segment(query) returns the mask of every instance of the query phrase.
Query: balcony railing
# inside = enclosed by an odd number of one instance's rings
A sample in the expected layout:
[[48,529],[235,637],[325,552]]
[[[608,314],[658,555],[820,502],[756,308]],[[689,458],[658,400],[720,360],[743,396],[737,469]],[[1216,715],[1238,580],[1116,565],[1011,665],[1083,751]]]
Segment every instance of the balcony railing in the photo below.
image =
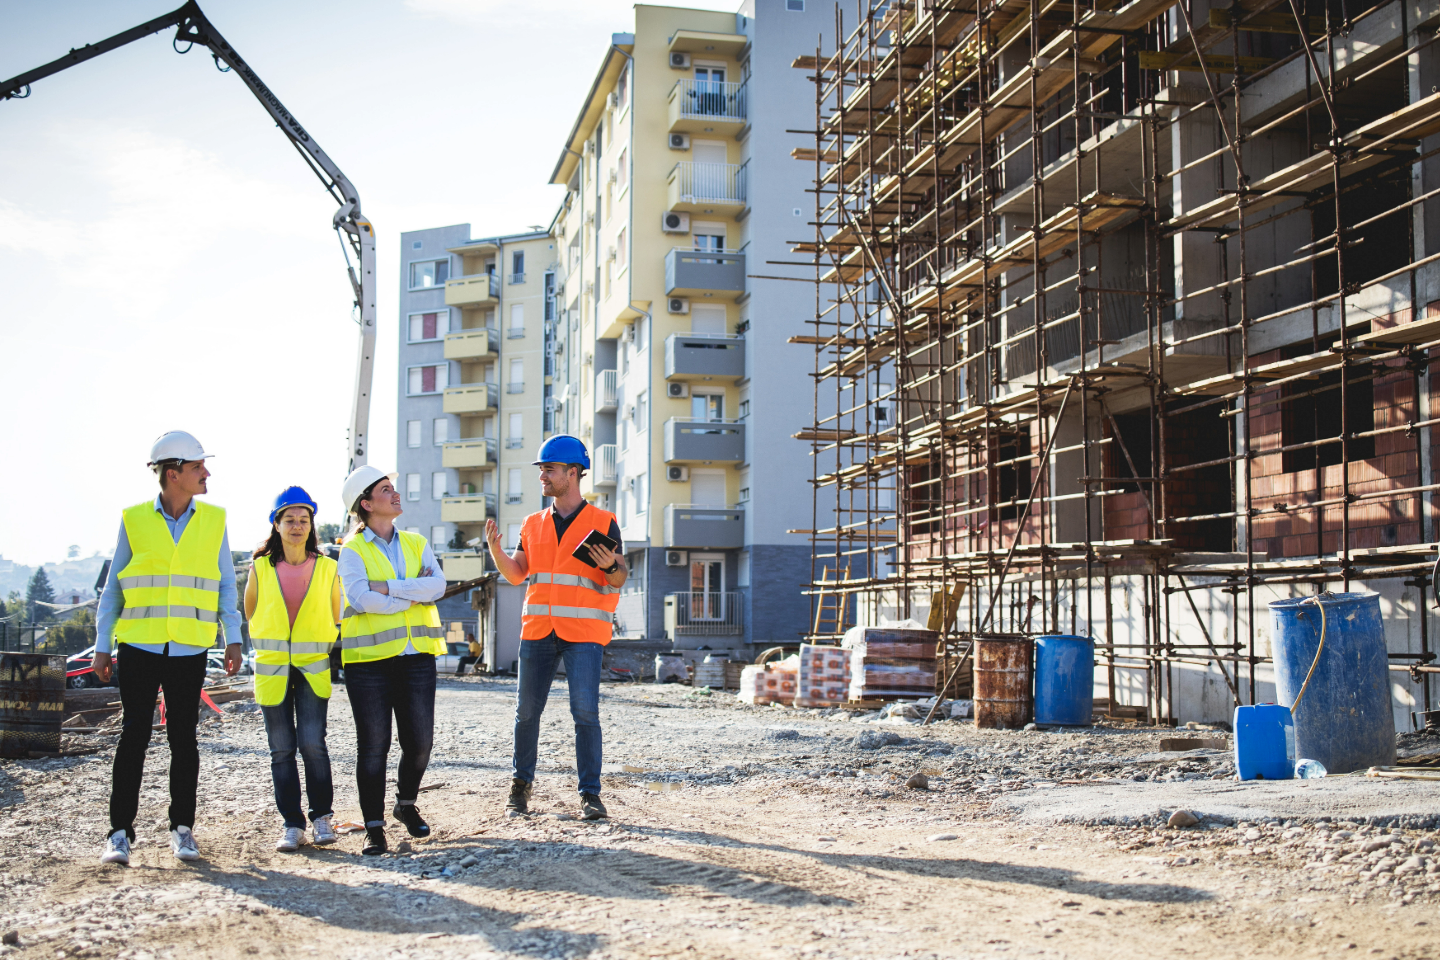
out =
[[483,523],[487,518],[496,516],[496,495],[491,493],[474,494],[443,498],[441,502],[441,518],[444,523]]
[[602,444],[596,446],[595,451],[596,455],[594,459],[595,466],[594,485],[605,485],[612,486],[616,484],[618,476],[617,461],[617,446],[613,444]]
[[596,412],[607,412],[615,410],[618,406],[618,371],[613,369],[599,371],[597,375],[596,388]]
[[492,383],[478,383],[447,388],[444,393],[443,412],[450,414],[458,414],[481,413],[495,408],[498,398],[498,387]]
[[745,423],[734,420],[707,421],[684,418],[673,418],[666,421],[664,427],[664,453],[666,462],[742,462],[745,457]]
[[672,88],[668,98],[668,115],[671,131],[702,130],[706,127],[739,127],[747,121],[747,85],[743,83],[732,83],[686,78],[678,80]]
[[462,581],[476,579],[486,574],[486,558],[484,554],[473,552],[448,551],[437,553],[438,558],[447,581]]
[[671,209],[688,210],[693,211],[700,207],[731,206],[743,206],[746,200],[747,165],[723,163],[678,162],[668,176],[668,202]]
[[442,451],[442,466],[457,469],[477,468],[494,465],[496,457],[496,441],[491,438],[474,438],[444,443]]
[[696,636],[743,635],[743,611],[740,594],[733,592],[679,592],[666,595],[664,611],[666,632],[672,640],[682,636]]
[[467,329],[447,334],[444,341],[444,357],[448,360],[463,360],[476,359],[489,356],[498,351],[498,331],[494,328],[483,328]]
[[665,258],[666,295],[696,297],[706,294],[719,294],[723,299],[734,300],[745,290],[745,254],[730,250],[716,250],[687,247],[676,247]]
[[665,547],[695,549],[738,549],[744,546],[744,511],[737,507],[677,504],[669,504],[664,509],[664,527]]
[[519,394],[524,392],[524,381],[519,382],[511,382],[507,384],[507,394]]
[[745,376],[745,338],[720,334],[671,334],[665,340],[665,378],[670,379],[737,379]]
[[523,447],[524,443],[523,437],[508,437],[505,442],[505,449],[518,449]]
[[500,282],[494,274],[483,273],[474,275],[453,278],[447,281],[445,289],[445,303],[451,306],[469,306],[493,302],[498,300],[500,293]]

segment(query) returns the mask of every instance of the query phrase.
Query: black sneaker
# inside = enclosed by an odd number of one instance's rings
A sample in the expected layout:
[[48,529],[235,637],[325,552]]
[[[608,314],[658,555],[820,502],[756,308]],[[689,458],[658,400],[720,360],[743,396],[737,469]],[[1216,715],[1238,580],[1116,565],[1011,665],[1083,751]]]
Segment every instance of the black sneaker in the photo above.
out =
[[379,855],[388,852],[388,845],[383,827],[366,827],[366,843],[361,852],[365,855]]
[[428,837],[430,833],[430,827],[419,813],[417,807],[413,804],[401,804],[397,803],[391,812],[394,818],[404,824],[411,837],[420,838]]
[[582,801],[582,820],[595,820],[608,818],[608,812],[597,794],[585,793],[581,795]]
[[528,814],[528,806],[533,787],[532,783],[513,777],[510,793],[506,803],[506,815],[510,817],[518,817]]

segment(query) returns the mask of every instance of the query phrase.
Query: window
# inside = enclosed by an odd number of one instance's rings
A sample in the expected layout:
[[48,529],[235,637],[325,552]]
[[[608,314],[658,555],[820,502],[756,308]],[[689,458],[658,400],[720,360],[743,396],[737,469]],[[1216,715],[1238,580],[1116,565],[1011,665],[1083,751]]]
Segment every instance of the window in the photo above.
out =
[[406,429],[407,443],[407,448],[420,448],[422,441],[422,422],[418,420],[407,421]]
[[[1017,520],[1026,506],[1024,502],[1029,497],[1031,484],[1031,436],[1027,426],[1015,432],[1001,434],[996,447],[998,503],[1002,504],[998,510],[999,520]],[[938,500],[939,487],[930,489],[927,498]]]
[[629,69],[628,64],[622,70],[617,80],[616,91],[616,95],[619,112],[623,113],[628,103],[628,77]]
[[743,486],[739,488],[737,496],[737,504],[743,504],[748,503],[750,499],[750,488],[747,486]]
[[[1282,445],[1287,446],[1341,437],[1342,409],[1339,369],[1321,373],[1317,377],[1282,386],[1282,396],[1291,398],[1282,407]],[[1346,427],[1351,434],[1375,430],[1374,380],[1372,366],[1364,364],[1349,365],[1344,410]],[[1282,456],[1284,472],[1293,472],[1337,465],[1341,462],[1343,443],[1332,442],[1317,446],[1287,451]],[[1375,457],[1375,437],[1351,439],[1348,445],[1351,463]],[[1301,352],[1311,353],[1308,341]]]
[[525,318],[524,305],[520,303],[511,305],[508,333],[508,338],[520,338],[525,336]]
[[512,269],[510,279],[510,283],[515,284],[525,283],[525,256],[524,251],[517,251],[512,254]]
[[570,242],[568,248],[568,272],[572,274],[576,272],[580,268],[581,256],[581,237],[577,234]]
[[432,473],[432,499],[438,500],[444,498],[448,493],[448,489],[447,474],[445,470]]
[[616,242],[616,255],[617,269],[622,270],[626,267],[627,261],[627,232],[625,228],[622,228],[617,235]]
[[708,422],[718,422],[723,420],[723,394],[698,394],[692,393],[691,400],[691,419],[695,421]]
[[603,218],[603,222],[608,222],[612,214],[614,194],[614,183],[608,181],[605,188]]
[[785,9],[789,12],[804,12],[805,8],[805,0],[786,0],[786,4]]
[[412,249],[419,250],[423,248],[423,242],[418,240],[412,242]]
[[420,533],[420,529],[417,527],[405,527],[405,532],[418,535]]
[[747,420],[750,413],[750,400],[747,398],[739,401],[738,407],[737,420]]
[[511,523],[507,525],[506,540],[506,549],[514,551],[519,545],[522,524]]
[[411,314],[408,318],[408,342],[414,343],[442,339],[449,331],[449,312],[445,311]]
[[448,364],[410,367],[408,371],[408,395],[414,395],[431,394],[441,392],[448,387]]
[[423,261],[415,261],[410,264],[410,272],[409,285],[410,289],[419,289],[430,288],[444,285],[448,278],[449,262],[448,258],[443,260]]
[[548,323],[554,321],[556,308],[555,299],[555,274],[551,272],[546,272],[543,279],[544,297],[544,310],[543,319]]
[[617,178],[619,190],[623,193],[628,184],[628,174],[627,169],[628,153],[628,149],[624,149],[619,156],[617,163]]
[[430,544],[434,550],[444,548],[447,544],[446,527],[443,525],[435,525],[430,528]]
[[637,515],[642,514],[646,512],[646,474],[640,473],[635,476],[634,483],[635,511]]
[[435,418],[432,422],[433,445],[440,446],[448,441],[448,427],[449,421],[447,416],[440,418]]
[[635,333],[635,348],[637,353],[644,350],[648,342],[647,333],[647,317],[643,315],[636,320],[634,325]]
[[649,412],[648,409],[648,391],[642,391],[637,394],[636,405],[636,429],[638,433],[647,429]]
[[523,392],[524,386],[524,363],[522,358],[512,358],[510,362],[510,368],[507,392],[512,393],[518,393]]
[[416,501],[420,500],[420,492],[421,478],[420,474],[406,474],[406,499],[409,501]]
[[507,489],[506,502],[511,503],[517,503],[522,501],[524,492],[522,468],[510,468],[507,472]]
[[741,551],[738,555],[738,559],[736,579],[736,585],[739,587],[747,587],[751,585],[751,573],[750,569],[751,561],[751,555],[749,551]]
[[508,417],[507,438],[506,448],[520,448],[523,443],[523,415],[519,413],[510,413]]

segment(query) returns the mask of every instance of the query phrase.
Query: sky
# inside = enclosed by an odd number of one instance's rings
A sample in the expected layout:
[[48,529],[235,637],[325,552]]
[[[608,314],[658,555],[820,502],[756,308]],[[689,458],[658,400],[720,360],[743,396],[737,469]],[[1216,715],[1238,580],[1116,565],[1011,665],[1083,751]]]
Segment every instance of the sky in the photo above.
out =
[[[220,73],[201,48],[179,57],[169,29],[38,82],[28,99],[0,102],[0,442],[11,479],[10,507],[0,512],[0,557],[28,564],[59,561],[73,544],[86,556],[114,549],[121,508],[156,495],[157,481],[145,465],[153,439],[172,429],[188,430],[212,453],[209,501],[227,507],[232,549],[247,549],[263,537],[274,496],[292,483],[304,486],[321,505],[321,521],[339,522],[358,340],[345,264],[331,221],[336,205],[238,77]],[[563,193],[546,182],[613,33],[632,30],[633,7],[617,0],[307,0],[202,0],[209,19],[352,181],[377,232],[379,340],[370,427],[370,462],[390,469],[396,448],[399,233],[467,222],[476,237],[548,224]],[[180,0],[0,0],[0,76],[7,79],[171,10]],[[683,6],[733,11],[739,0],[690,0]]]

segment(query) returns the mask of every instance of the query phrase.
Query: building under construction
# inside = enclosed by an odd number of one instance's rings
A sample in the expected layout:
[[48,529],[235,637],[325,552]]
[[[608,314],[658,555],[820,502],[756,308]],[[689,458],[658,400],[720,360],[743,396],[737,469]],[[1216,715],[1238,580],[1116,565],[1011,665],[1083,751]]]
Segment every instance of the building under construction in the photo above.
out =
[[1336,0],[1248,0],[1226,7],[1144,0],[1113,7],[1104,0],[860,0],[797,66],[815,79],[814,143],[794,153],[815,169],[814,236],[794,248],[814,256],[815,324],[802,341],[815,349],[815,425],[800,436],[814,446],[813,638],[832,641],[847,623],[927,616],[934,597],[964,593],[948,637],[958,655],[975,634],[1081,633],[1096,638],[1096,693],[1115,713],[1163,722],[1228,719],[1234,704],[1273,701],[1268,601],[1329,590],[1377,590],[1383,600],[1398,728],[1432,706],[1429,627],[1435,535],[1430,352],[1440,344],[1440,0],[1396,0],[1364,9]]

